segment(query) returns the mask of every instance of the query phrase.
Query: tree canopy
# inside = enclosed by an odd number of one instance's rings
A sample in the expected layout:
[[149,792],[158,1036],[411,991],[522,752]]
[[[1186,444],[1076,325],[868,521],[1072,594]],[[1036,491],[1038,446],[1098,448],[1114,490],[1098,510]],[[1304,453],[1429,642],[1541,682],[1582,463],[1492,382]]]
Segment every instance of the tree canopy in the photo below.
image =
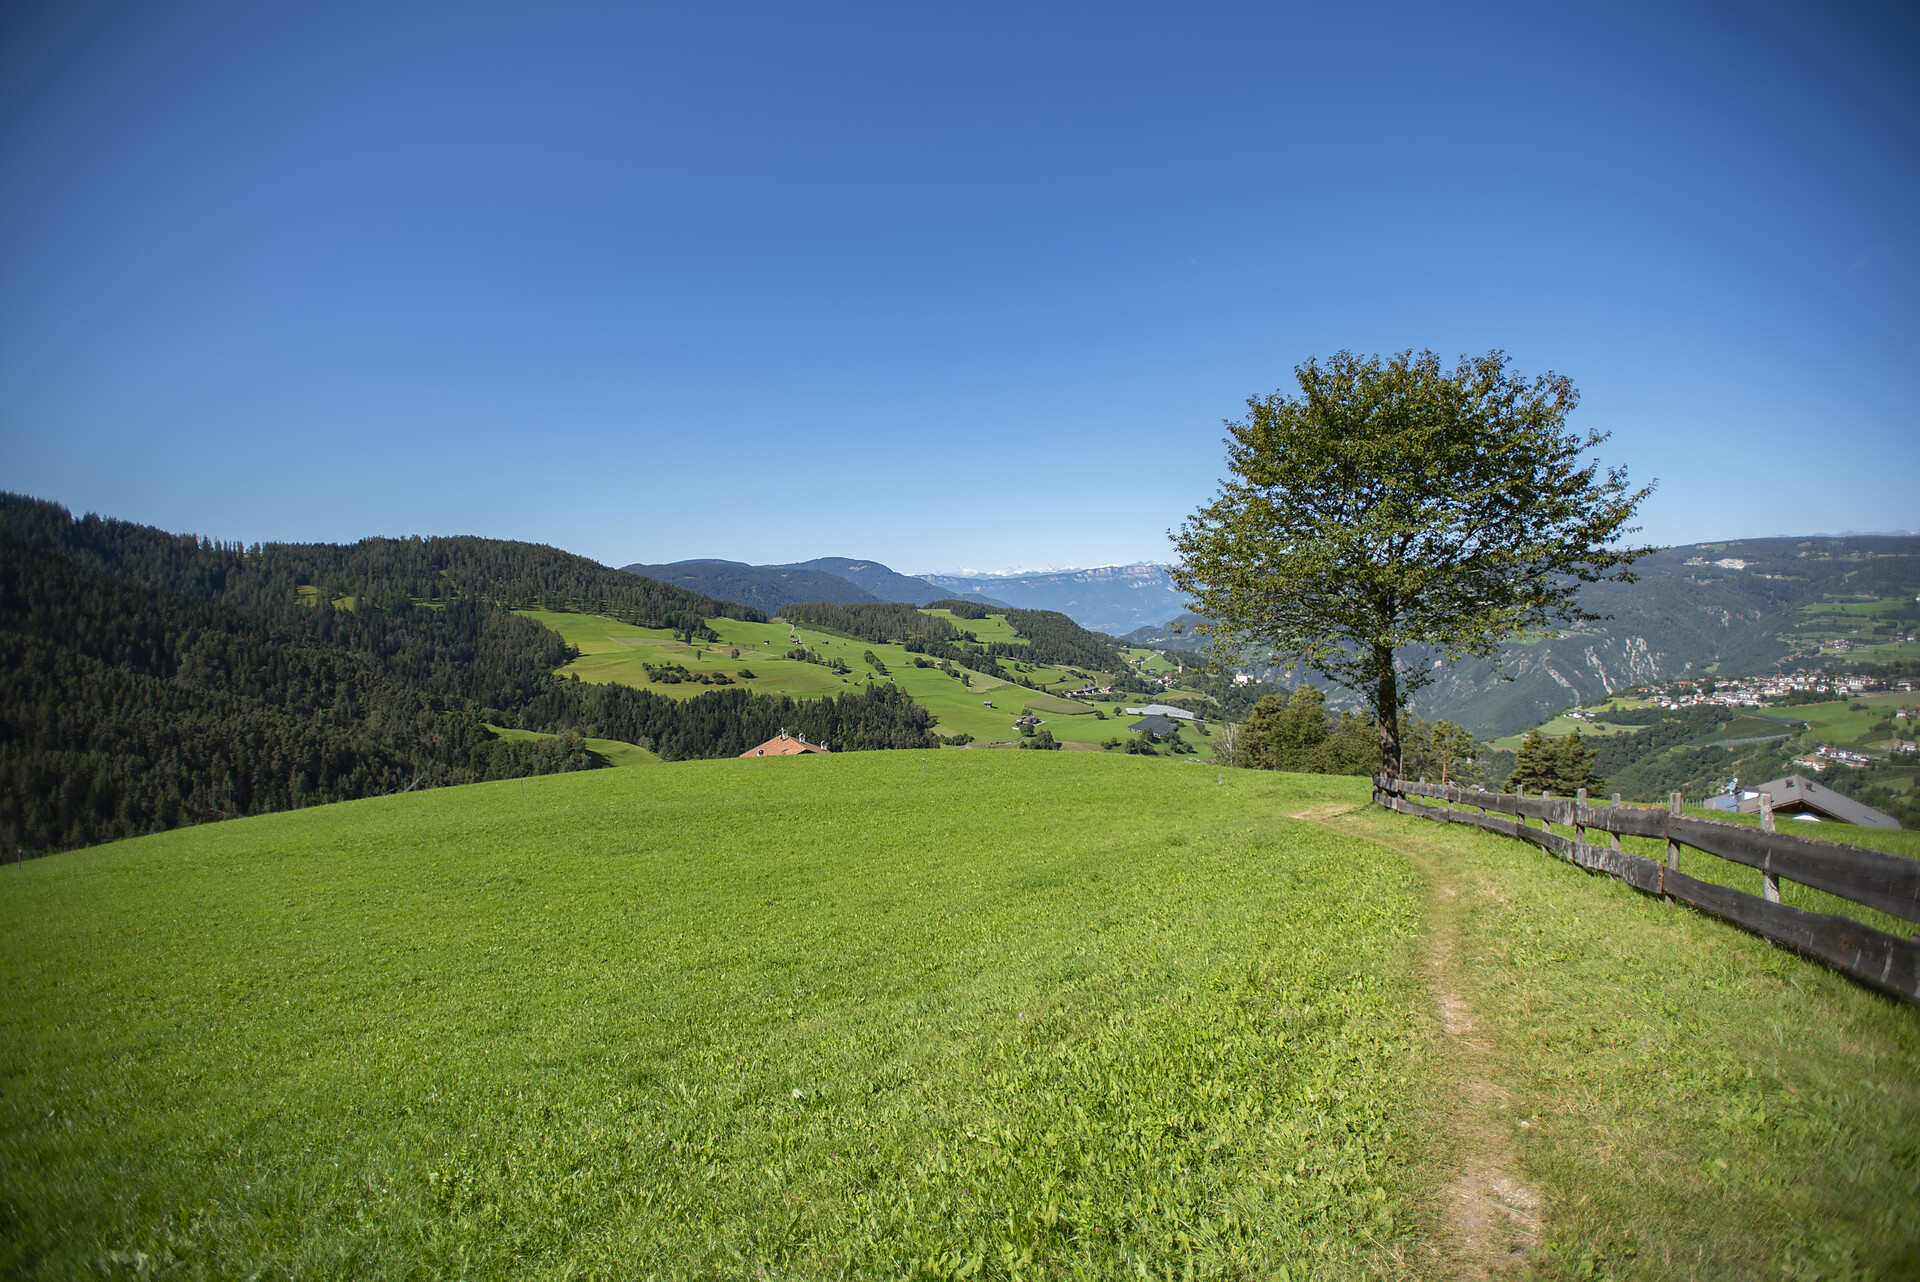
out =
[[1654,549],[1622,545],[1634,512],[1651,488],[1630,489],[1624,467],[1606,470],[1586,454],[1607,436],[1565,429],[1579,394],[1564,376],[1521,377],[1498,350],[1445,370],[1433,351],[1384,359],[1345,352],[1295,368],[1300,392],[1249,398],[1247,420],[1227,423],[1229,476],[1215,499],[1190,517],[1173,537],[1181,559],[1170,575],[1209,622],[1201,627],[1222,657],[1250,643],[1270,648],[1280,661],[1300,661],[1367,699],[1373,708],[1382,763],[1399,768],[1401,708],[1446,663],[1469,657],[1495,658],[1502,639],[1597,617],[1578,604],[1580,585],[1606,579],[1632,581],[1631,562]]

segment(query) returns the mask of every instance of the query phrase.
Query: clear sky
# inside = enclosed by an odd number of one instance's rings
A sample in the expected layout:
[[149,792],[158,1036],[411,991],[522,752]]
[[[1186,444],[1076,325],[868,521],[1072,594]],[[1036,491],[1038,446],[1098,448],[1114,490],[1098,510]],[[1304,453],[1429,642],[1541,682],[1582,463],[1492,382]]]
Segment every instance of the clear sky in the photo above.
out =
[[1222,470],[1221,423],[1312,355],[1431,347],[1448,357],[1502,347],[1522,371],[1569,374],[1584,393],[1573,424],[1613,432],[1603,456],[1661,484],[1643,523],[1654,540],[1920,527],[1920,25],[1913,5],[1145,5],[168,3],[20,0],[0,17],[0,487],[219,539],[352,539],[369,534],[468,533],[546,541],[608,562],[870,556],[907,571],[1167,559],[1166,531],[1211,494]]

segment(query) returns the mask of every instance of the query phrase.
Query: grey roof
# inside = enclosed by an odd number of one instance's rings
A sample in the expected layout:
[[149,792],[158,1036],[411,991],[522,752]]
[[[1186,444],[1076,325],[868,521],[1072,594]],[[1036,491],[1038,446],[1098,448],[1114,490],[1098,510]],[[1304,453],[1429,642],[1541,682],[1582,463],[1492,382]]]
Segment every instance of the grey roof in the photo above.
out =
[[1167,735],[1175,729],[1175,724],[1169,717],[1155,715],[1146,717],[1128,726],[1128,730],[1135,733],[1145,730],[1150,730],[1157,735]]
[[1742,789],[1743,795],[1749,791],[1757,795],[1743,798],[1739,806],[1741,813],[1756,813],[1759,809],[1759,793],[1771,794],[1775,813],[1814,812],[1836,821],[1862,826],[1897,829],[1902,826],[1891,816],[1795,773],[1783,778]]
[[1141,714],[1192,720],[1197,719],[1194,713],[1188,710],[1168,705],[1156,703],[1141,707],[1126,708],[1124,711],[1129,714]]

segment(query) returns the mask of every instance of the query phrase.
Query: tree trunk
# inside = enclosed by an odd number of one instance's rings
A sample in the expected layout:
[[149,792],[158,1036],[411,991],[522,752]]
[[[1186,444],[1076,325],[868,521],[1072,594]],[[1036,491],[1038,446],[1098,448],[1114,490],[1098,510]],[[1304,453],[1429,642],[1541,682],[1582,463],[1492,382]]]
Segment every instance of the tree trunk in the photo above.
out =
[[1375,708],[1383,770],[1396,777],[1400,774],[1400,740],[1397,719],[1397,678],[1392,647],[1377,645],[1372,649],[1377,683],[1375,698]]

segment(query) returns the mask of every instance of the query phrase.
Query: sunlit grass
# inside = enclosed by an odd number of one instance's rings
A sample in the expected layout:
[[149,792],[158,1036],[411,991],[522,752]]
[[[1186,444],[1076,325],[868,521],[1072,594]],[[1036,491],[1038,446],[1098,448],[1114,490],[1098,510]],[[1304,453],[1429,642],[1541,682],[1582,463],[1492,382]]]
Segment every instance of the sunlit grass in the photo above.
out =
[[1404,1245],[1419,1227],[1415,953],[1424,892],[1412,867],[1386,849],[1283,818],[1289,808],[1363,796],[1364,781],[1196,771],[1170,762],[1080,754],[926,752],[662,765],[443,790],[199,827],[0,869],[0,977],[9,996],[0,1019],[0,1274],[62,1278],[139,1259],[192,1276],[1119,1276],[1348,1276]]

